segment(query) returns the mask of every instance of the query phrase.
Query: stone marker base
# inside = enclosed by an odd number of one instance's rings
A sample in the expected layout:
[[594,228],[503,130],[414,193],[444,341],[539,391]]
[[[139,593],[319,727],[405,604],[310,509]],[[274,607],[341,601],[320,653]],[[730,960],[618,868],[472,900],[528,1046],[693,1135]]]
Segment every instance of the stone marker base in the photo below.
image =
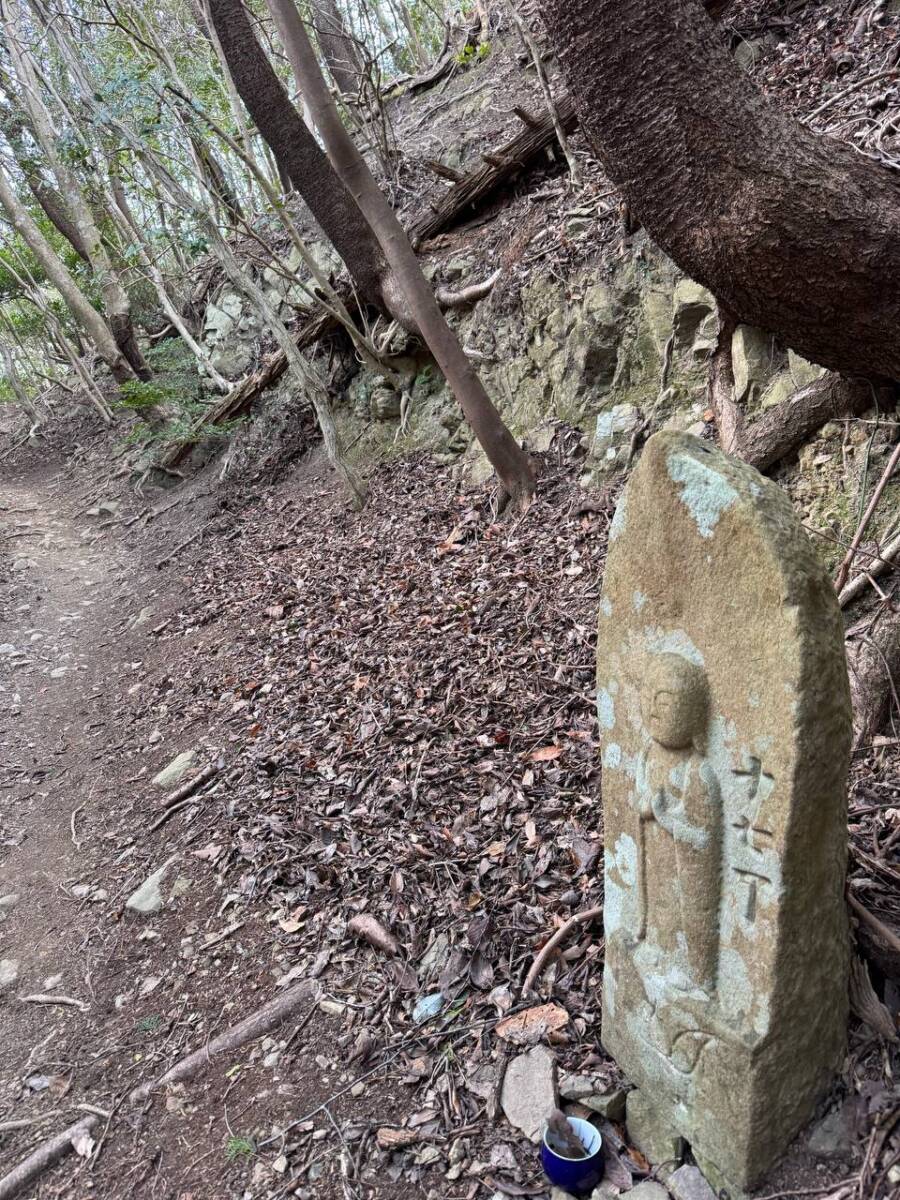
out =
[[674,1184],[678,1187],[672,1193],[678,1200],[749,1200],[749,1194],[724,1176],[715,1165],[700,1155],[693,1154],[700,1168],[683,1166],[688,1143],[671,1124],[662,1110],[639,1088],[628,1092],[626,1107],[626,1123],[630,1140],[645,1156],[654,1167],[656,1176],[672,1189]]

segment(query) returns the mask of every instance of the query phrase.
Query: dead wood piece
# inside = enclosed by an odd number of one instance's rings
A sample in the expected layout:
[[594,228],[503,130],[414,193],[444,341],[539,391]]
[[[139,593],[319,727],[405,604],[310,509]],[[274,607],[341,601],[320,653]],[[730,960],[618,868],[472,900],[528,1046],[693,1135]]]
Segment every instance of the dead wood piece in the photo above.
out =
[[715,348],[710,364],[708,389],[709,405],[714,415],[721,448],[726,454],[734,454],[738,452],[740,438],[744,430],[745,418],[744,411],[735,398],[735,385],[732,358],[732,338],[737,325],[736,317],[719,303],[719,331]]
[[498,269],[485,280],[456,291],[443,288],[436,289],[435,296],[439,304],[445,308],[463,307],[476,302],[488,294],[502,275],[502,269]]
[[871,560],[863,571],[846,585],[840,593],[839,598],[839,606],[844,608],[863,592],[867,586],[894,564],[896,558],[900,551],[900,533],[883,546],[878,557]]
[[835,582],[835,587],[838,592],[842,590],[846,582],[849,570],[865,532],[877,507],[881,497],[897,466],[900,461],[900,442],[895,447],[885,467],[864,513],[860,520],[844,559],[841,564]]
[[540,976],[552,954],[578,924],[583,924],[602,917],[603,907],[594,907],[574,915],[565,922],[548,941],[537,955],[526,977],[522,991],[523,998],[529,996],[536,980]]
[[528,128],[534,130],[540,128],[541,122],[539,118],[520,106],[516,105],[512,111]]
[[[246,412],[260,395],[280,379],[287,371],[287,361],[285,353],[279,350],[268,359],[261,369],[244,380],[218,402],[210,407],[192,426],[187,438],[173,446],[162,456],[156,465],[159,469],[169,470],[176,466],[191,450],[207,429],[236,418]],[[339,327],[337,320],[327,311],[312,316],[296,337],[298,349],[307,348]]]
[[465,177],[464,173],[454,168],[448,166],[436,160],[426,159],[423,164],[435,174],[454,183],[461,181]]
[[186,799],[217,774],[221,768],[222,764],[218,762],[206,766],[192,778],[181,785],[162,800],[162,807],[168,809]]
[[872,913],[853,895],[852,891],[848,890],[847,899],[849,906],[861,919],[867,923],[884,942],[896,952],[900,954],[900,937],[883,922]]
[[769,410],[741,432],[737,449],[739,456],[763,473],[787,456],[830,420],[839,420],[858,415],[873,403],[876,397],[871,384],[830,373],[800,389],[781,404]]
[[[434,213],[416,224],[410,231],[410,238],[415,246],[443,231],[483,203],[499,188],[508,182],[547,147],[557,140],[552,118],[545,114],[490,157],[491,161],[469,173],[465,178],[447,191],[435,208]],[[567,94],[556,103],[561,126],[567,133],[576,127],[577,118],[572,100]]]
[[396,957],[399,953],[399,945],[395,938],[372,916],[364,913],[353,918],[348,922],[347,931],[361,938],[390,957]]
[[864,636],[848,641],[847,654],[853,712],[853,745],[856,750],[874,737],[884,726],[892,700],[899,707],[897,682],[900,678],[900,613],[884,610]]
[[19,996],[19,1000],[24,1003],[32,1003],[44,1005],[54,1005],[77,1008],[84,1013],[90,1011],[90,1005],[83,1001],[68,996],[48,993]]
[[851,957],[850,982],[850,1006],[856,1016],[880,1036],[890,1041],[898,1041],[898,1034],[889,1010],[877,997],[866,965],[856,954]]
[[[158,1088],[192,1079],[213,1057],[235,1051],[248,1042],[268,1033],[286,1020],[310,995],[309,981],[302,981],[277,998],[269,1001],[255,1012],[176,1064],[163,1074],[136,1087],[128,1094],[122,1107],[132,1107],[144,1103]],[[72,1152],[76,1145],[96,1129],[102,1118],[91,1114],[45,1142],[17,1166],[0,1179],[0,1200],[10,1200],[48,1169]]]

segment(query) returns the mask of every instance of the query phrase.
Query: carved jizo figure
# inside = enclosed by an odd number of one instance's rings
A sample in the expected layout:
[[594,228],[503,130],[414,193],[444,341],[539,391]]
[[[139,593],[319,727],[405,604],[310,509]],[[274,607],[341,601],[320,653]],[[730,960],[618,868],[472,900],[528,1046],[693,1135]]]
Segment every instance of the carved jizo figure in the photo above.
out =
[[640,709],[650,743],[637,764],[633,802],[639,815],[639,894],[638,941],[649,941],[662,952],[673,956],[673,967],[682,956],[681,973],[687,968],[684,991],[693,986],[711,994],[716,986],[719,934],[718,915],[722,866],[722,825],[721,794],[714,770],[704,755],[709,716],[709,692],[704,671],[681,655],[664,653],[648,656]]
[[719,1194],[754,1186],[809,1118],[842,1059],[846,1031],[848,948],[843,882],[846,854],[846,778],[849,760],[850,708],[841,619],[833,587],[783,493],[770,481],[693,437],[663,431],[649,440],[619,504],[611,529],[598,632],[598,714],[602,743],[605,862],[605,954],[602,1042],[634,1085],[627,1111],[638,1146],[648,1109],[671,1146],[681,1136]]

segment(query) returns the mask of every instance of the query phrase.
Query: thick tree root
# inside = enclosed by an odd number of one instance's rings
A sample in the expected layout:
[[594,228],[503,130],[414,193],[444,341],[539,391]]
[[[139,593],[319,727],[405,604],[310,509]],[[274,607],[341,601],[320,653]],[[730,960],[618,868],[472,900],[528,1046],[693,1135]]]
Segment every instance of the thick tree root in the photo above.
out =
[[[271,1000],[255,1012],[176,1064],[163,1074],[136,1087],[127,1096],[122,1107],[127,1108],[144,1103],[154,1091],[164,1086],[193,1079],[214,1056],[232,1052],[248,1042],[268,1033],[289,1017],[310,995],[309,981],[302,981],[282,995]],[[84,1118],[43,1143],[16,1167],[0,1179],[0,1200],[10,1200],[47,1170],[72,1152],[81,1138],[88,1137],[101,1121],[98,1116],[92,1115]]]
[[848,665],[853,706],[854,748],[860,748],[882,729],[887,719],[891,704],[895,704],[900,712],[900,614],[885,608],[874,620],[868,631],[847,643]]
[[737,455],[761,471],[765,471],[786,457],[804,443],[809,437],[830,420],[838,420],[857,415],[876,402],[877,392],[870,383],[828,373],[818,380],[799,390],[781,404],[767,411],[751,425],[743,428],[739,435],[736,450]]

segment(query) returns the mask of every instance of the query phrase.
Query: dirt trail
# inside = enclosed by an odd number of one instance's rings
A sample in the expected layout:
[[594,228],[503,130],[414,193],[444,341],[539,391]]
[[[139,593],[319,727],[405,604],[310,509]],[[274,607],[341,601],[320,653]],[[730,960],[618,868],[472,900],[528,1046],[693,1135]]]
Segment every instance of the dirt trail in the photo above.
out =
[[73,1007],[21,1003],[16,997],[53,990],[95,1008],[98,964],[93,946],[97,907],[80,894],[79,882],[91,876],[91,860],[82,832],[103,815],[96,811],[98,776],[118,737],[106,682],[117,666],[112,660],[110,630],[128,610],[130,562],[123,548],[108,542],[89,542],[81,535],[93,522],[70,515],[62,477],[47,468],[0,482],[1,569],[4,577],[0,656],[0,894],[19,898],[5,909],[0,931],[0,958],[16,964],[17,978],[2,990],[4,1037],[0,1053],[0,1101],[5,1109],[21,1088],[21,1070],[33,1048],[45,1041],[57,1063],[63,1058],[59,1051],[89,1019]]

